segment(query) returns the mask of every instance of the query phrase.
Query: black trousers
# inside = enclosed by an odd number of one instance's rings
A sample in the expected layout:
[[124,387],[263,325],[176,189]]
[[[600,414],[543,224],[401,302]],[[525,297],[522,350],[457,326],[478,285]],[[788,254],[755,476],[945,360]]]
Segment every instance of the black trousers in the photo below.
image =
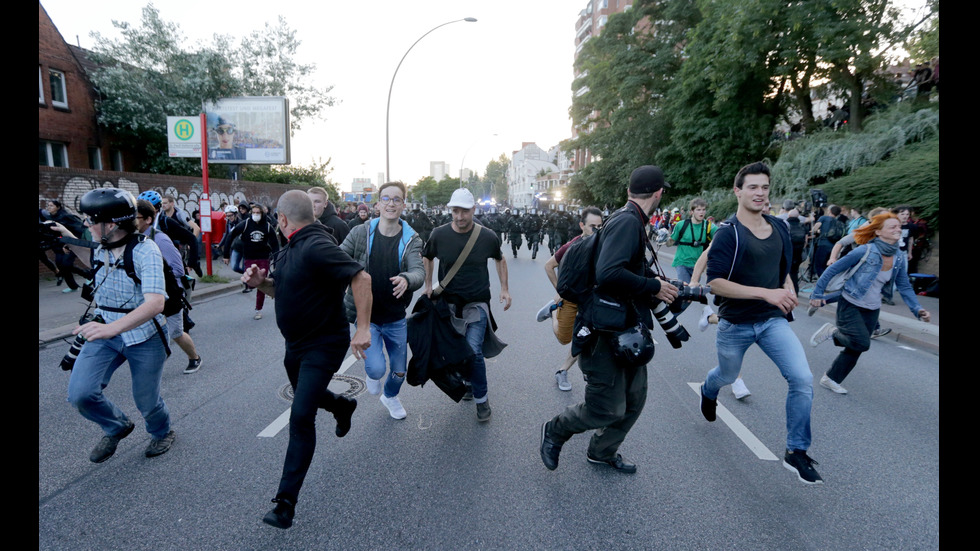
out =
[[870,348],[870,337],[877,324],[880,309],[871,310],[859,307],[851,303],[845,297],[837,302],[837,330],[834,339],[836,345],[844,348],[834,361],[831,368],[827,373],[828,377],[839,384],[844,380],[855,366],[859,356]]
[[327,389],[328,384],[341,365],[346,354],[347,346],[323,347],[313,347],[297,351],[290,350],[287,344],[284,364],[290,383],[294,390],[294,399],[291,407],[289,429],[289,442],[277,497],[284,497],[296,502],[301,488],[313,457],[316,445],[315,421],[317,412],[320,408],[333,412],[338,401],[337,395]]
[[604,460],[614,459],[620,446],[643,410],[647,394],[647,366],[643,365],[635,367],[617,364],[605,339],[600,335],[592,352],[584,351],[580,357],[579,365],[586,377],[585,402],[569,407],[551,421],[550,434],[556,444],[562,444],[575,434],[598,428],[590,441],[588,453],[593,459]]

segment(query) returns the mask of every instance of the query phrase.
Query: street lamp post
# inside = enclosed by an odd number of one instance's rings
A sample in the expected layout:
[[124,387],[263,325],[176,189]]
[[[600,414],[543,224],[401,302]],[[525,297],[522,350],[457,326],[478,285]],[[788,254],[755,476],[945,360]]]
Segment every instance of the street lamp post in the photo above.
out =
[[390,108],[391,96],[395,79],[401,65],[408,54],[418,42],[437,29],[450,24],[463,21],[468,22],[476,22],[477,18],[467,17],[451,21],[438,25],[431,29],[416,40],[407,50],[397,65],[392,78],[389,90],[386,112],[386,180],[390,181],[391,177],[390,170]]
[[[460,188],[464,187],[463,182],[463,174],[465,159],[469,152],[482,138],[477,138],[467,149],[464,153],[460,163],[459,174],[459,186]],[[497,132],[492,134],[493,138],[494,137],[498,136]]]

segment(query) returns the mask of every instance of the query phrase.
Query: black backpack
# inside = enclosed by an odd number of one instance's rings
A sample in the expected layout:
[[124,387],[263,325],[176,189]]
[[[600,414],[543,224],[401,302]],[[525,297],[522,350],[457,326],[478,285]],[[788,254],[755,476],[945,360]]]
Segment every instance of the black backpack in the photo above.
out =
[[584,305],[593,293],[595,285],[595,259],[599,241],[598,236],[601,229],[588,236],[581,238],[570,246],[565,252],[559,265],[557,292],[564,299],[578,305]]
[[835,243],[841,239],[846,233],[846,225],[835,217],[833,221],[824,234],[825,238],[832,243]]
[[[570,246],[564,254],[559,265],[557,292],[562,298],[583,307],[592,296],[596,284],[595,269],[601,228],[588,236],[584,236]],[[614,217],[626,211],[624,207],[611,215],[603,224],[604,227]],[[643,239],[646,235],[641,232]]]
[[[166,260],[162,260],[167,298],[165,302],[163,313],[166,318],[180,313],[185,307],[191,310],[191,306],[187,301],[184,295],[184,290],[179,286],[178,282]],[[147,236],[143,234],[136,234],[126,245],[123,257],[124,267],[127,274],[137,285],[141,285],[141,279],[136,275],[133,257],[133,251],[137,243],[145,241]]]
[[789,228],[789,232],[793,246],[797,249],[801,249],[805,245],[807,233],[806,229],[800,221],[798,217],[788,217],[787,221]]

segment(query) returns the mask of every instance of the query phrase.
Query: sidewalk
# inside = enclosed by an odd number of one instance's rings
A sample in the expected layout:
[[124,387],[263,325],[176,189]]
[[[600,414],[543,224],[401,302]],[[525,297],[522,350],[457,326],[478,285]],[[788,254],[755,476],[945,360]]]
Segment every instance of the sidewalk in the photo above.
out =
[[[72,293],[64,294],[65,284],[56,287],[54,277],[50,279],[39,278],[39,346],[55,341],[71,337],[71,332],[77,325],[79,319],[84,313],[88,303],[81,299],[80,290]],[[191,298],[192,305],[200,300],[220,294],[238,291],[243,287],[239,279],[241,275],[236,273],[219,259],[211,261],[213,274],[228,279],[229,283],[202,283],[198,281]],[[202,269],[206,266],[202,258]]]
[[[891,333],[877,340],[892,340],[939,355],[939,340],[940,306],[938,297],[917,296],[920,305],[931,313],[932,321],[928,324],[915,319],[896,291],[894,299],[895,305],[882,304],[879,319],[882,329],[892,329]],[[795,311],[795,316],[799,319],[806,316],[809,293],[813,285],[801,282],[799,299],[800,304]],[[669,267],[673,259],[673,249],[664,247],[657,251],[660,263],[668,275],[673,275],[673,269]],[[836,304],[830,304],[819,309],[814,315],[833,323],[836,317]]]

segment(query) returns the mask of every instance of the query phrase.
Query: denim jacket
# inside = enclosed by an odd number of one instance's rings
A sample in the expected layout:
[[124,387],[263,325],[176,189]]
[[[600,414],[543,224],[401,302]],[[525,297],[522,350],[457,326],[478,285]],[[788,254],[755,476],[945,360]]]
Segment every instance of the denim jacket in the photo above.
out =
[[[810,298],[832,301],[841,298],[841,291],[824,294],[826,286],[835,275],[848,270],[859,263],[865,252],[866,248],[872,248],[866,260],[845,283],[844,292],[853,297],[862,297],[870,288],[881,269],[883,262],[883,257],[877,247],[870,243],[856,248],[843,258],[828,266],[816,284]],[[904,254],[899,253],[894,256],[891,281],[884,286],[889,289],[894,284],[914,316],[918,316],[918,311],[922,309],[910,284],[907,272],[907,260]]]

